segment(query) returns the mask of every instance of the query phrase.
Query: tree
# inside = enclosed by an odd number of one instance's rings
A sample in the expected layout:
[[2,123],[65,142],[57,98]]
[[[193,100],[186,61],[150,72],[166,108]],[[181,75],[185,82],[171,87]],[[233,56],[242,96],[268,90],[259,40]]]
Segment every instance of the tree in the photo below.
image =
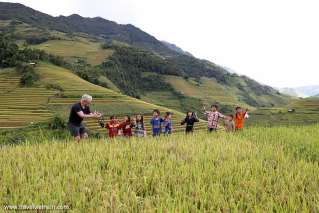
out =
[[2,68],[11,67],[16,65],[20,59],[19,49],[17,45],[9,41],[4,35],[0,35],[0,68]]

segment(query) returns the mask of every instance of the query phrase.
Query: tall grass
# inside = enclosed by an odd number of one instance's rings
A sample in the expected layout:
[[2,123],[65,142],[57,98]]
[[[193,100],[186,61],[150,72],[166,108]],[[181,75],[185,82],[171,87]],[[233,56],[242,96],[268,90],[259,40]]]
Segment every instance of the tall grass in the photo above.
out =
[[90,140],[76,145],[73,141],[46,141],[15,146],[3,146],[0,150],[0,205],[19,204],[70,205],[73,212],[197,212],[213,212],[217,211],[228,212],[267,212],[271,211],[284,212],[319,212],[319,171],[318,158],[308,156],[319,156],[318,141],[319,135],[318,126],[295,128],[254,128],[235,134],[227,134],[223,133],[209,134],[203,132],[190,136],[179,134],[168,137],[136,139],[127,140],[123,139],[112,140]]

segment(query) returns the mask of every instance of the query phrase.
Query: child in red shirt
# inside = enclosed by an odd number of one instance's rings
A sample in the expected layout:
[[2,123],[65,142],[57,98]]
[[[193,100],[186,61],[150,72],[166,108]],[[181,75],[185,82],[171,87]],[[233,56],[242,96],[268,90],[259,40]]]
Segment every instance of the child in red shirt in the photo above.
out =
[[118,133],[120,128],[120,124],[118,120],[117,120],[115,116],[111,116],[110,119],[110,120],[106,125],[106,127],[109,131],[109,136],[110,138],[114,138],[118,136]]
[[121,123],[120,128],[122,129],[123,135],[123,136],[127,137],[131,137],[132,135],[132,127],[134,126],[132,122],[131,121],[130,116],[125,116],[124,119],[125,120]]

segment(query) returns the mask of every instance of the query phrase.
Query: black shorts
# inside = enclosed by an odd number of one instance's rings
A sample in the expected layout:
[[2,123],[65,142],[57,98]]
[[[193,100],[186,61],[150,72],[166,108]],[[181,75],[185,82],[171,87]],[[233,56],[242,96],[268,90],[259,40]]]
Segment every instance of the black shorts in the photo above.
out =
[[192,133],[193,131],[193,126],[186,126],[186,128],[185,132],[188,133]]
[[69,130],[72,136],[75,137],[85,135],[83,134],[87,133],[87,131],[84,125],[82,124],[79,126],[73,124],[69,124]]

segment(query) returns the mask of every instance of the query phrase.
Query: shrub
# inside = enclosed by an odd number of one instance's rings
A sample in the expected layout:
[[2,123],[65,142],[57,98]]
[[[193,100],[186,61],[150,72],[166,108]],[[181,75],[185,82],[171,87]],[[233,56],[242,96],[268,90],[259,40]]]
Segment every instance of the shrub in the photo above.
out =
[[29,87],[33,85],[38,79],[38,75],[33,72],[27,72],[29,73],[25,73],[21,78],[20,81],[21,85],[26,86],[24,87]]
[[17,134],[13,134],[8,138],[7,143],[11,145],[21,144],[21,143],[25,142],[26,138],[24,134],[23,133],[19,133]]
[[32,67],[25,63],[18,63],[16,67],[16,71],[20,73],[21,74],[23,74],[32,70]]
[[63,118],[58,115],[55,115],[50,121],[48,127],[49,125],[49,129],[56,130],[61,130],[66,129],[66,122]]
[[26,38],[26,40],[27,44],[34,45],[40,44],[45,42],[49,40],[49,38],[47,37],[30,37]]
[[46,87],[46,89],[51,90],[57,90],[63,92],[64,90],[60,85],[54,84],[47,84]]
[[0,68],[3,68],[15,66],[19,60],[20,56],[19,51],[19,49],[17,45],[11,42],[1,34],[0,35]]
[[112,43],[110,42],[106,42],[102,44],[101,47],[103,49],[107,49],[112,48]]
[[23,86],[29,87],[33,85],[39,78],[39,75],[35,72],[33,67],[27,64],[18,64],[18,66],[16,68],[17,71],[22,74],[21,78],[20,79],[20,84]]

